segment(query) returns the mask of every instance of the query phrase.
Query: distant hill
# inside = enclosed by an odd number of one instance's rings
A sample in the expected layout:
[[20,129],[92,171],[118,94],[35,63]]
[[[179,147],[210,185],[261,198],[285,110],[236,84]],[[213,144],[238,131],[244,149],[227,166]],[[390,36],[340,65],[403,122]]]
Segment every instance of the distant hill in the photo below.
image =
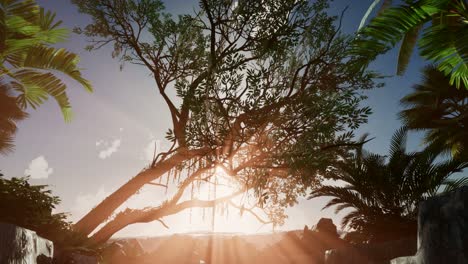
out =
[[[196,232],[177,234],[175,235],[182,236],[188,236],[195,237],[199,240],[206,241],[211,237],[222,238],[238,237],[251,244],[255,246],[256,250],[262,250],[267,247],[281,240],[287,232],[292,232],[301,238],[303,230],[294,230],[292,231],[281,231],[273,233],[250,234],[236,233],[223,233],[201,232]],[[173,235],[166,235],[168,236],[146,237],[135,237],[141,244],[145,252],[151,252],[157,249],[161,244],[170,239]],[[119,238],[113,240],[124,240],[128,238]]]
[[116,243],[117,252],[112,259],[113,264],[131,264],[135,263],[142,264],[197,264],[201,263],[218,264],[243,264],[262,263],[275,264],[294,263],[298,264],[323,263],[325,251],[329,249],[339,249],[350,245],[342,239],[331,219],[323,218],[311,229],[306,226],[303,230],[299,230],[254,234],[196,232],[156,237],[122,238]]

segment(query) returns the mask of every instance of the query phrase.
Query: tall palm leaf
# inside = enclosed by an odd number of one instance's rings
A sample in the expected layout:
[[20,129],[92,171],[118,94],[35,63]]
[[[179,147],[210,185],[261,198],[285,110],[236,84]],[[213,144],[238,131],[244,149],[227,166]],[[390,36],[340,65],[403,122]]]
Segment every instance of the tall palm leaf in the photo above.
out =
[[[405,1],[407,4],[387,8],[376,16],[366,27],[360,28],[358,35],[351,49],[351,54],[357,57],[358,67],[365,67],[380,54],[384,53],[402,41],[400,49],[397,67],[397,74],[403,74],[407,66],[416,43],[418,43],[421,56],[435,63],[440,71],[450,77],[450,83],[459,88],[462,82],[468,87],[468,11],[465,0],[420,0],[418,1]],[[429,22],[433,23],[426,28],[418,42],[418,37],[422,28]],[[370,14],[369,10],[363,18],[364,22]],[[385,1],[384,6],[389,6],[389,1]],[[374,1],[371,7],[376,5]]]

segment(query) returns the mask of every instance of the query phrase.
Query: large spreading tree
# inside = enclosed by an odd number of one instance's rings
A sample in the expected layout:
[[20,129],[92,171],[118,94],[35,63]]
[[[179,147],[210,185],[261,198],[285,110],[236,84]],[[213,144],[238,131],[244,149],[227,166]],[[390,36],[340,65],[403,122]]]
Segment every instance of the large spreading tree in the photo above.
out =
[[[100,203],[74,225],[76,229],[89,236],[101,224],[105,224],[90,237],[93,242],[102,242],[130,224],[162,221],[163,217],[196,207],[210,208],[231,206],[261,218],[257,212],[261,210],[272,224],[282,224],[284,220],[283,208],[294,204],[298,195],[303,195],[308,187],[320,180],[315,174],[337,158],[335,153],[352,139],[351,131],[365,121],[370,110],[359,105],[363,97],[359,90],[373,88],[372,73],[353,70],[353,62],[346,54],[351,39],[340,34],[337,18],[327,15],[327,1],[283,0],[243,1],[217,0],[202,0],[198,9],[193,14],[174,17],[164,12],[163,4],[156,0],[75,0],[80,12],[90,15],[93,23],[75,31],[85,34],[90,40],[89,49],[97,49],[108,44],[114,47],[113,55],[122,62],[140,65],[148,71],[154,80],[155,89],[164,100],[172,118],[172,125],[166,134],[173,147],[156,156],[150,164]],[[168,187],[166,181],[171,178],[177,182],[177,190],[161,204],[143,209],[129,209],[116,213],[117,209],[144,186],[156,185]],[[215,186],[222,181],[231,185],[232,193],[203,199],[197,198],[197,191],[204,186]],[[317,170],[313,173],[303,173],[296,168],[306,157]]]

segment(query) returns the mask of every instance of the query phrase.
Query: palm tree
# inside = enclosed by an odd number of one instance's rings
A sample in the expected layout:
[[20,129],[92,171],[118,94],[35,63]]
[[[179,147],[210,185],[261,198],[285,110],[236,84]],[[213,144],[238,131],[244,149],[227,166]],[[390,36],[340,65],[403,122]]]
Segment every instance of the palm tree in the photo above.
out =
[[62,112],[65,121],[71,120],[72,114],[71,108],[66,91],[67,86],[57,74],[62,74],[71,78],[81,84],[87,91],[91,92],[92,88],[88,80],[83,78],[78,67],[79,56],[64,49],[56,48],[49,46],[67,39],[68,31],[59,27],[62,21],[55,21],[55,14],[45,11],[36,4],[34,0],[10,0],[8,1],[0,1],[0,127],[0,153],[4,154],[12,150],[13,144],[13,136],[16,130],[16,122],[26,118],[24,111],[29,107],[35,109],[51,96],[56,100]]
[[446,185],[445,192],[467,183],[466,179],[456,181],[448,180],[449,176],[468,166],[468,162],[453,159],[440,162],[435,162],[439,154],[432,149],[428,149],[418,152],[406,152],[407,128],[402,128],[395,133],[391,142],[389,156],[384,156],[364,151],[362,145],[354,150],[335,167],[327,176],[339,182],[334,185],[320,185],[312,191],[310,198],[325,196],[333,197],[323,208],[335,206],[337,213],[345,209],[352,209],[343,217],[342,224],[343,228],[350,227],[368,239],[367,242],[381,242],[408,236],[416,236],[417,222],[416,218],[418,205],[421,199],[437,194],[441,186]]
[[449,83],[449,79],[440,72],[433,66],[428,66],[423,71],[423,79],[422,83],[414,86],[414,91],[400,100],[406,108],[399,115],[410,129],[426,131],[425,138],[425,142],[429,144],[436,144],[440,146],[444,149],[451,150],[452,154],[467,159],[468,155],[468,90],[464,87],[457,89]]
[[[364,27],[365,20],[381,0],[374,0],[361,22],[357,37],[350,52],[359,58],[359,67],[365,67],[378,55],[384,53],[402,41],[399,53],[397,68],[397,74],[403,74],[409,62],[414,46],[418,43],[421,56],[436,64],[441,72],[450,77],[450,83],[459,88],[462,82],[468,87],[468,12],[466,0],[406,0],[404,5],[392,6],[392,0],[385,0],[379,13],[368,25]],[[431,24],[425,28],[422,35],[418,40],[421,30],[429,23]]]

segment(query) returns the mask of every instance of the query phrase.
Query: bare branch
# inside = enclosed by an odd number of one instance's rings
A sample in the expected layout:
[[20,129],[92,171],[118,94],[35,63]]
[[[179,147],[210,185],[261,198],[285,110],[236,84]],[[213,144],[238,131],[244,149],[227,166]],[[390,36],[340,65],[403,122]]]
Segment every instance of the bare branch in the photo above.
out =
[[157,183],[151,182],[146,183],[149,185],[159,186],[167,188],[168,186],[164,184]]
[[169,229],[169,226],[161,219],[156,219],[156,221],[158,221],[167,229]]
[[265,224],[269,224],[273,222],[265,220],[262,218],[255,212],[250,208],[246,208],[242,206],[240,206],[236,204],[230,200],[229,199],[228,204],[242,211],[246,211],[253,215],[259,222]]

